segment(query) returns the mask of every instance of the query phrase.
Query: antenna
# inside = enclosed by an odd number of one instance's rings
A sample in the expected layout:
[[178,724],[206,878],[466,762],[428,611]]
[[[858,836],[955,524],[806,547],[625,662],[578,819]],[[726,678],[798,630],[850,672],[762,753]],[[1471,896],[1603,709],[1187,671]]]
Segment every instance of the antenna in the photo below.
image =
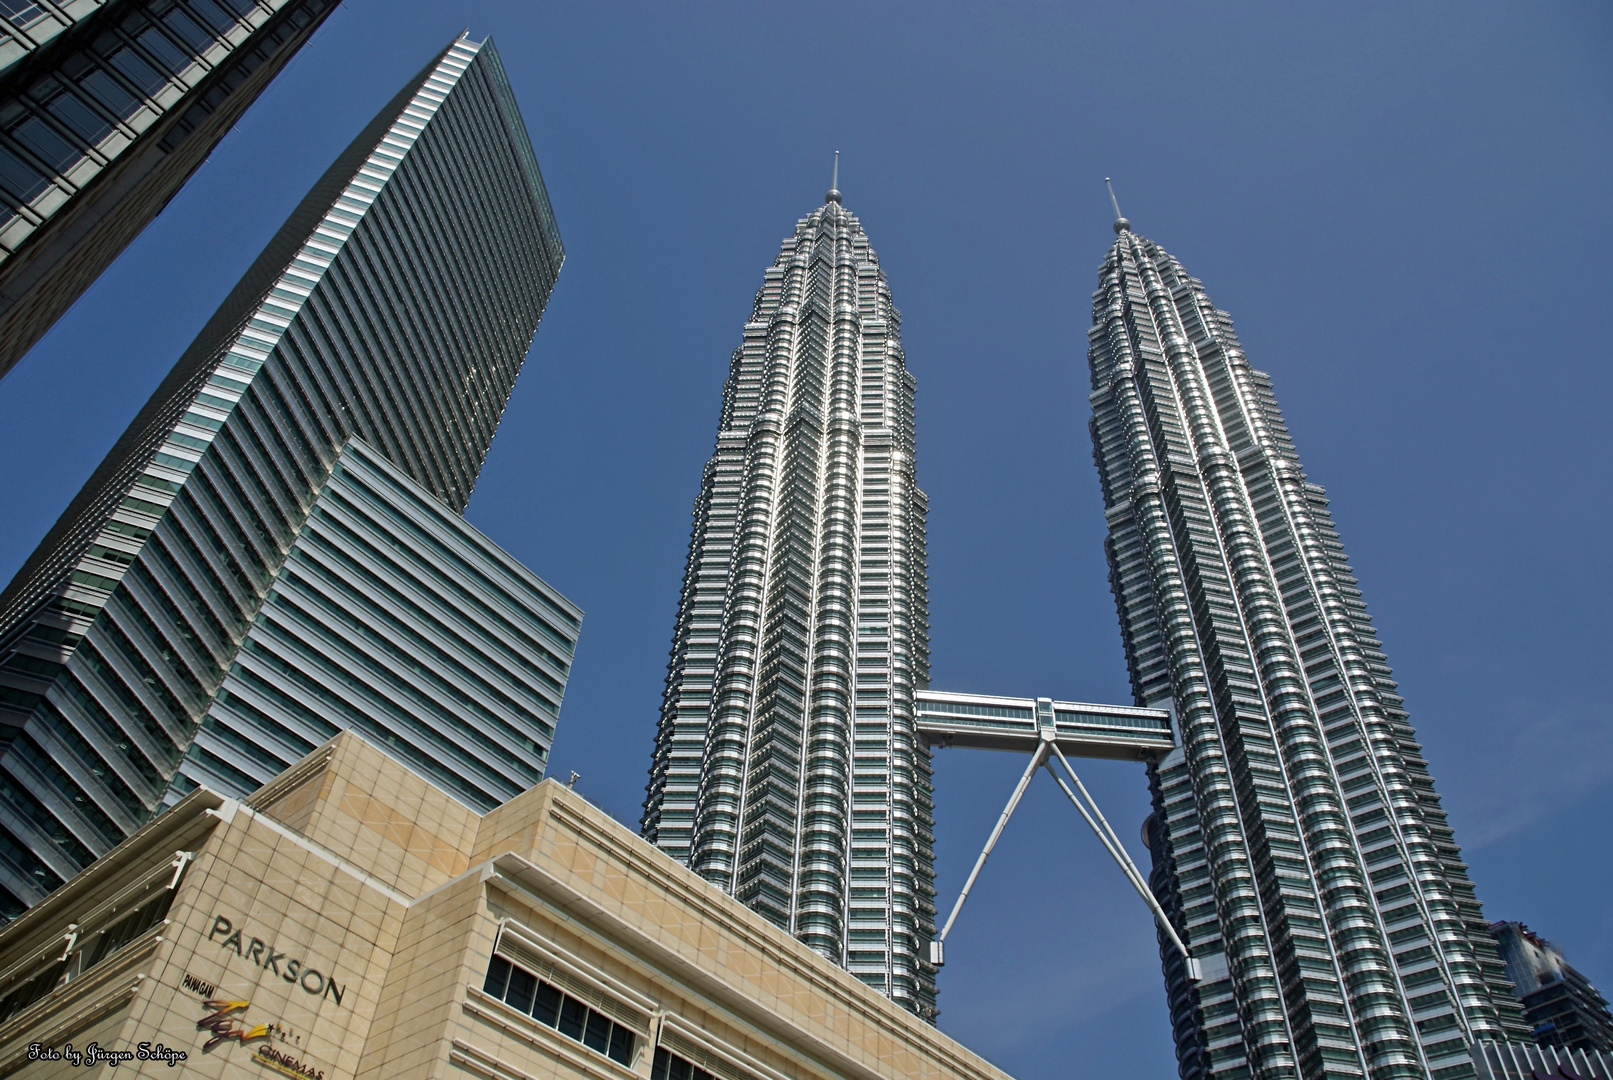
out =
[[826,195],[826,202],[841,203],[841,195],[838,189],[838,161],[840,152],[837,149],[834,153],[834,161],[831,185],[830,189]]
[[1121,213],[1110,178],[1106,176],[1105,181],[1109,193],[1115,216],[1114,231],[1118,234],[1129,230],[1129,222]]

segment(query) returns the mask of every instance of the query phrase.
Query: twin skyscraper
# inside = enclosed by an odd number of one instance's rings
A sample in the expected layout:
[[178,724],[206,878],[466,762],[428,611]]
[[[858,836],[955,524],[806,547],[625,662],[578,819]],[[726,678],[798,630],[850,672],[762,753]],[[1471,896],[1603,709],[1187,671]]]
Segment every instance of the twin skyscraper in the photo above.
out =
[[[1144,763],[1152,794],[1149,886],[1171,928],[1160,939],[1182,1077],[1450,1079],[1473,1074],[1476,1046],[1528,1035],[1319,487],[1303,473],[1267,378],[1245,358],[1228,318],[1174,259],[1120,220],[1094,296],[1089,341],[1093,445],[1110,529],[1106,547],[1135,701],[1124,707],[940,693],[929,686],[925,498],[915,475],[914,377],[907,369],[892,292],[861,224],[832,188],[767,267],[724,387],[716,446],[701,481],[642,821],[644,838],[871,986],[924,1017],[936,1011],[933,748],[949,744],[1129,758]],[[496,50],[460,37],[404,87],[318,181],[0,597],[0,908],[16,917],[197,785],[242,797],[342,730],[352,729],[479,813],[491,810],[542,778],[583,613],[461,518],[565,255],[540,172]]]
[[1182,1077],[1456,1077],[1473,1073],[1472,1047],[1529,1035],[1319,488],[1304,475],[1266,375],[1250,366],[1224,313],[1176,260],[1120,219],[1094,295],[1089,354],[1093,444],[1110,532],[1106,547],[1137,711],[1108,710],[1104,723],[1119,730],[1168,716],[1167,753],[1151,752],[1137,731],[1080,737],[1102,708],[938,693],[929,689],[924,497],[914,473],[914,378],[906,367],[889,286],[861,225],[835,191],[800,223],[765,276],[724,389],[717,446],[702,478],[643,822],[644,836],[869,983],[924,1014],[935,1008],[935,971],[922,948],[936,933],[930,752],[960,732],[1005,750],[1014,728],[1097,757],[1128,744],[1146,764],[1155,810],[1147,822],[1152,890],[1194,963],[1160,935]]
[[915,480],[914,378],[904,364],[898,311],[869,239],[833,188],[822,206],[800,222],[765,276],[725,385],[716,450],[703,475],[642,826],[645,837],[878,989],[919,1012],[934,1005],[934,972],[918,960],[934,920],[934,865],[929,759],[914,730],[914,697],[929,681],[925,529],[926,499]]

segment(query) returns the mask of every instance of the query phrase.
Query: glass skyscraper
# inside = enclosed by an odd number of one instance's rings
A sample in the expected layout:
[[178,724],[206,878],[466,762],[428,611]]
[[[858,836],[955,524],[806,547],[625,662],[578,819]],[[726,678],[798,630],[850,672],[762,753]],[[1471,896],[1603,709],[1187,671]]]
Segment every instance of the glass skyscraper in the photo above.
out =
[[50,3],[10,0],[0,3],[0,377],[9,370],[159,212],[333,9],[339,0],[79,0]]
[[408,83],[333,164],[264,250],[0,598],[0,914],[15,914],[127,836],[178,787],[198,779],[239,791],[326,737],[317,722],[357,727],[413,765],[423,754],[463,781],[455,792],[475,806],[501,800],[541,774],[580,613],[471,531],[452,522],[463,511],[563,260],[563,249],[532,147],[495,49],[459,38]]
[[824,205],[800,221],[763,280],[724,389],[716,448],[701,484],[642,824],[647,839],[870,985],[925,1016],[934,1008],[934,973],[918,959],[935,923],[929,751],[916,740],[914,696],[929,681],[924,498],[914,477],[914,388],[899,340],[900,317],[868,237],[833,189]]
[[1538,1045],[1613,1053],[1613,1014],[1607,1001],[1582,973],[1566,962],[1560,949],[1519,922],[1502,921],[1491,924],[1490,931],[1531,1031],[1533,1041]]
[[354,437],[336,461],[200,726],[170,798],[197,784],[238,797],[250,794],[343,729],[351,728],[478,812],[485,813],[542,780],[583,613],[368,445]]
[[1135,702],[1172,712],[1178,749],[1148,768],[1154,806],[1144,831],[1154,860],[1150,883],[1205,975],[1193,983],[1176,951],[1161,943],[1179,1064],[1183,1079],[1296,1077],[1449,1078],[1472,1075],[1471,1043],[1528,1036],[1470,881],[1320,488],[1302,470],[1267,376],[1250,367],[1228,317],[1170,254],[1131,231],[1122,217],[1094,297],[1090,347],[1092,436],[1109,529],[1106,546]]

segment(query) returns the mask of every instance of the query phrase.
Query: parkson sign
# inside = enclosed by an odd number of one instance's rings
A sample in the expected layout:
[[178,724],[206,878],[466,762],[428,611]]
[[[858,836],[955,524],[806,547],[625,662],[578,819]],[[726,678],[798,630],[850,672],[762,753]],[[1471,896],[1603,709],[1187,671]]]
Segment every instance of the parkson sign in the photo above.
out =
[[216,915],[207,939],[263,971],[271,971],[288,983],[294,984],[312,996],[332,999],[337,1006],[341,1006],[346,987],[336,981],[334,974],[327,975],[300,959],[290,958],[287,953],[277,950],[271,942],[259,937],[247,935],[246,930],[222,915]]

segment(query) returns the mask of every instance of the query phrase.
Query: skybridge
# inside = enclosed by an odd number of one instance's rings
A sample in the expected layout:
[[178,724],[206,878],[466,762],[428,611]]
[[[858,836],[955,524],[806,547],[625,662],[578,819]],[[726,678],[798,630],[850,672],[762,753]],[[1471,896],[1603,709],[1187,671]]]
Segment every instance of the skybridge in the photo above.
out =
[[[1200,965],[1186,948],[1119,839],[1070,764],[1068,757],[1157,762],[1176,748],[1169,712],[1157,709],[922,690],[915,694],[915,724],[918,737],[933,750],[947,747],[1027,753],[1031,758],[978,858],[942,930],[930,944],[929,959],[937,967],[944,965],[944,943],[989,855],[1038,769],[1045,767],[1149,907],[1161,929],[1184,959],[1190,979],[1200,979]],[[1065,774],[1053,766],[1056,759]]]
[[944,692],[923,689],[915,694],[917,734],[932,748],[949,747],[1031,753],[1041,744],[1043,730],[1053,731],[1054,744],[1067,756],[1149,762],[1159,761],[1175,747],[1168,711],[1144,708]]

